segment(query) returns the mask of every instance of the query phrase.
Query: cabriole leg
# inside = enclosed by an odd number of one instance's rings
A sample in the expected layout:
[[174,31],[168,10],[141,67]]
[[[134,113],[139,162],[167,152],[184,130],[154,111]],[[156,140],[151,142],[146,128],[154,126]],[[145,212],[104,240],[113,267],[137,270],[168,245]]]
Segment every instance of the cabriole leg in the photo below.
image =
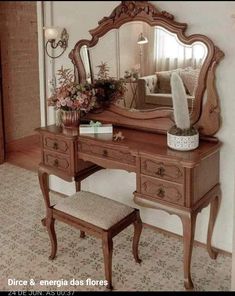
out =
[[52,215],[52,213],[49,213],[49,215],[47,215],[46,221],[46,225],[48,233],[50,238],[51,244],[51,255],[49,257],[50,260],[53,260],[55,258],[57,250],[57,240],[55,230],[54,223],[55,225],[55,220]]
[[188,213],[182,216],[181,215],[181,219],[183,224],[183,231],[184,251],[184,285],[187,290],[192,290],[194,287],[191,277],[191,261],[193,246],[195,232],[196,220],[197,214],[195,213]]
[[219,193],[216,197],[212,199],[210,207],[210,214],[208,230],[207,239],[207,249],[209,254],[212,259],[216,259],[218,254],[218,252],[213,248],[211,243],[212,241],[212,237],[215,224],[217,216],[219,209],[221,198],[221,194]]

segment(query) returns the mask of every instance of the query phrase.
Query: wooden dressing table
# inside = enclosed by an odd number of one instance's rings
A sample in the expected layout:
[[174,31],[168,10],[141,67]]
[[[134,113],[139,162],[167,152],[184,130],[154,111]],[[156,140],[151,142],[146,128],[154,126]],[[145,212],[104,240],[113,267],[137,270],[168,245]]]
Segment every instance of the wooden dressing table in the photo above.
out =
[[219,206],[220,195],[219,176],[219,153],[220,143],[216,141],[209,141],[201,140],[200,148],[191,152],[177,152],[167,148],[165,135],[156,134],[118,127],[115,131],[122,131],[125,138],[122,142],[115,142],[103,135],[79,136],[77,130],[67,130],[54,126],[47,127],[38,129],[41,139],[42,159],[39,170],[39,179],[45,190],[47,190],[46,176],[52,174],[68,181],[76,180],[76,191],[80,190],[80,182],[95,172],[103,168],[114,169],[120,169],[136,173],[136,191],[134,195],[134,201],[141,206],[160,209],[179,216],[183,224],[184,248],[184,271],[185,287],[190,290],[193,286],[190,271],[190,267],[194,236],[197,214],[205,207],[211,204],[211,210],[208,230],[207,247],[210,257],[215,259],[217,254],[213,249],[211,245],[212,234]]
[[[183,225],[184,251],[184,280],[186,289],[192,289],[193,285],[190,272],[190,266],[197,214],[210,204],[211,208],[208,231],[207,246],[210,257],[215,259],[217,254],[211,245],[212,234],[221,198],[219,179],[219,152],[221,144],[214,136],[220,128],[220,106],[216,86],[215,74],[217,66],[225,54],[206,36],[200,34],[186,35],[187,24],[175,21],[173,15],[165,11],[161,11],[154,5],[146,1],[122,1],[109,16],[100,20],[97,28],[89,31],[92,37],[90,41],[83,39],[78,41],[69,56],[74,66],[75,80],[81,83],[87,82],[90,77],[93,82],[97,64],[93,61],[105,61],[109,58],[112,63],[112,73],[117,73],[118,78],[122,77],[127,66],[137,64],[133,57],[138,56],[133,51],[137,46],[138,33],[149,33],[148,38],[155,37],[149,40],[152,45],[156,43],[156,33],[159,29],[172,36],[172,33],[180,45],[193,51],[193,45],[201,46],[201,51],[205,53],[201,60],[200,69],[194,91],[193,108],[191,108],[191,123],[199,130],[201,138],[199,148],[190,152],[180,152],[171,150],[167,146],[166,132],[174,124],[172,108],[165,106],[147,110],[130,110],[113,104],[99,113],[89,113],[85,118],[89,120],[97,120],[103,123],[112,123],[115,127],[115,131],[121,131],[125,137],[124,141],[116,142],[102,135],[92,136],[80,136],[77,129],[65,130],[55,126],[50,126],[38,129],[41,139],[42,160],[39,169],[39,177],[43,194],[47,194],[48,188],[48,175],[52,174],[68,181],[75,180],[77,192],[80,190],[80,182],[97,171],[103,169],[120,169],[136,173],[136,190],[134,194],[134,202],[143,207],[163,210],[180,217]],[[149,58],[155,56],[146,43],[144,53],[149,53]],[[122,53],[124,53],[125,60],[122,64]],[[149,69],[149,74],[154,75],[153,70]],[[159,62],[153,59],[152,64]],[[110,43],[110,38],[116,41]],[[177,56],[174,61],[180,60]]]

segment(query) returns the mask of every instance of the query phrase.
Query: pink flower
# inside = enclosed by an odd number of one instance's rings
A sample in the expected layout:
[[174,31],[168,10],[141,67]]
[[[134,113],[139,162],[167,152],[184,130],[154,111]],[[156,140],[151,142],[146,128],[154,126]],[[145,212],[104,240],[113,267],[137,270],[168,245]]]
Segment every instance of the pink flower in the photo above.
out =
[[68,107],[72,107],[73,106],[73,102],[71,100],[67,100],[67,105]]
[[61,108],[61,104],[59,100],[56,104],[57,108]]
[[84,99],[83,98],[79,98],[79,100],[78,100],[80,104],[83,104],[84,103]]
[[61,102],[61,106],[63,106],[63,107],[67,105],[65,104],[67,104],[65,100],[62,100]]
[[75,108],[80,108],[81,105],[79,101],[77,99],[76,102],[75,100],[73,104]]
[[60,94],[57,96],[58,100],[63,100],[64,98],[65,97],[61,94]]

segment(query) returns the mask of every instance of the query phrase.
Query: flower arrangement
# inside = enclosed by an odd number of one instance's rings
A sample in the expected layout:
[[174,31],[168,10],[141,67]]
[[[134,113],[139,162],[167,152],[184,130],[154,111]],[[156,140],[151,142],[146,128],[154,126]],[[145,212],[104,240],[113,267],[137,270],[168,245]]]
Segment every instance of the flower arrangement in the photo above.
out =
[[72,74],[72,70],[68,69],[64,69],[63,66],[57,71],[59,85],[60,86],[56,87],[55,83],[51,82],[52,86],[52,94],[50,98],[49,96],[48,103],[49,106],[55,106],[57,110],[70,111],[80,111],[86,113],[90,111],[94,107],[95,103],[95,94],[93,89],[91,85],[87,84],[81,84],[74,82],[74,75]]
[[93,84],[86,83],[82,84],[76,83],[74,80],[74,75],[72,74],[72,70],[63,68],[63,66],[57,71],[58,81],[58,87],[55,82],[51,82],[52,88],[52,95],[48,99],[48,106],[54,106],[58,111],[57,115],[58,125],[60,125],[63,121],[63,117],[67,117],[70,116],[69,121],[72,121],[71,114],[76,112],[80,114],[75,116],[80,117],[91,111],[95,112],[100,109],[107,107],[112,103],[117,101],[123,97],[126,91],[124,79],[117,79],[109,77],[109,69],[106,63],[103,63],[97,67],[99,67],[98,77]]
[[97,108],[107,107],[112,103],[114,103],[123,98],[124,95],[126,91],[125,83],[125,79],[116,79],[109,76],[109,69],[107,65],[107,63],[102,62],[101,65],[97,66],[99,69],[99,71],[97,75],[98,78],[94,81],[94,86],[96,97]]
[[139,70],[136,68],[135,70],[134,68],[130,70],[126,70],[125,73],[124,77],[125,79],[129,79],[135,81],[139,79]]

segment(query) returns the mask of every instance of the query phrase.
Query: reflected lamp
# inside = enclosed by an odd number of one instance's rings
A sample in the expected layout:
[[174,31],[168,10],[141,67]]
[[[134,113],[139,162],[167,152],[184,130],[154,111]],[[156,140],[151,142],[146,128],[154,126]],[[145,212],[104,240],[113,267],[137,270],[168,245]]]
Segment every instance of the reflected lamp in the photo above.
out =
[[137,43],[138,45],[139,43],[139,45],[148,43],[148,41],[147,37],[144,36],[143,33],[141,33],[138,38]]

